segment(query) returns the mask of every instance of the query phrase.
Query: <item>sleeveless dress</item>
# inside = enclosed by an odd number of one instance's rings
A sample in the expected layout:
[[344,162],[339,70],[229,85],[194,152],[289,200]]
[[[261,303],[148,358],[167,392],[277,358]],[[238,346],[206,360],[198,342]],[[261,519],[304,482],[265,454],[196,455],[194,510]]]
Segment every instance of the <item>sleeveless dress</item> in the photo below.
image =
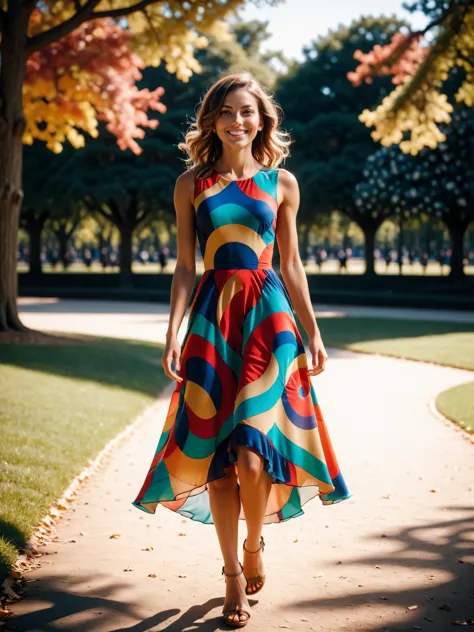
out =
[[190,519],[213,524],[206,484],[224,476],[224,470],[236,463],[236,445],[249,446],[263,456],[265,469],[272,481],[264,523],[277,523],[303,514],[302,505],[317,495],[325,506],[351,497],[338,465],[308,372],[307,359],[289,295],[271,265],[276,230],[278,170],[264,168],[251,178],[243,180],[228,180],[213,170],[204,178],[195,178],[194,203],[197,235],[205,269],[191,302],[186,333],[182,343],[180,375],[184,381],[176,383],[158,446],[141,489],[133,505],[152,514],[160,504]]

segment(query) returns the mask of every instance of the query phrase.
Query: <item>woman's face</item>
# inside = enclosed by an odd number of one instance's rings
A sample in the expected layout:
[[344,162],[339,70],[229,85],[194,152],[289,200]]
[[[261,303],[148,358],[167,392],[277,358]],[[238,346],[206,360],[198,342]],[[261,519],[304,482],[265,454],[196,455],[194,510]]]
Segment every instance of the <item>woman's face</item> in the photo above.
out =
[[241,148],[251,145],[258,132],[263,129],[263,123],[260,116],[257,99],[244,88],[239,88],[229,93],[226,97],[220,112],[217,117],[214,124],[217,135],[224,145]]

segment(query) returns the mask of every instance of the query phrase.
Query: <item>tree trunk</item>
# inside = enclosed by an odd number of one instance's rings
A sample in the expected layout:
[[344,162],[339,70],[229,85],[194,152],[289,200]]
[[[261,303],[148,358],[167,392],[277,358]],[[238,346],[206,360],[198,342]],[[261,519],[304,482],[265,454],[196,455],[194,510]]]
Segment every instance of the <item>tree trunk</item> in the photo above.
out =
[[41,257],[41,237],[46,218],[42,216],[40,217],[33,217],[27,220],[26,229],[29,236],[29,249],[30,253],[29,258],[29,274],[33,278],[37,278],[43,275]]
[[464,278],[463,260],[464,252],[464,236],[467,228],[467,224],[455,223],[450,223],[448,226],[450,232],[452,253],[451,258],[451,265],[450,278]]
[[377,228],[378,227],[374,225],[369,224],[365,225],[361,225],[364,234],[365,242],[364,249],[366,266],[365,275],[371,277],[375,277],[375,261],[374,257],[375,239]]
[[120,228],[120,282],[122,287],[131,287],[132,283],[132,236],[133,230],[127,225],[122,225]]
[[59,248],[59,259],[64,269],[68,269],[67,268],[69,264],[68,257],[68,248],[69,234],[64,225],[60,224],[54,230],[55,234],[58,240]]
[[27,27],[31,10],[31,3],[15,3],[9,8],[0,48],[1,67],[0,72],[0,331],[17,330],[27,330],[19,320],[17,308],[18,280],[17,275],[17,259],[19,216],[23,195],[21,179],[22,175],[22,142],[25,126],[22,103],[22,89],[26,66],[27,55],[25,51]]

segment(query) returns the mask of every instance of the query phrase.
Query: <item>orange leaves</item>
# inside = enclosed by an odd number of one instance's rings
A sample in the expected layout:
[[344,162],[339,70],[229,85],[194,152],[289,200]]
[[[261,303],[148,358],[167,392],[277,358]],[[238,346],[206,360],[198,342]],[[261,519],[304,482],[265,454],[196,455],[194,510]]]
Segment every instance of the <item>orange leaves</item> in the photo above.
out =
[[355,86],[359,86],[362,82],[372,83],[374,76],[393,75],[393,84],[402,84],[406,77],[413,75],[427,54],[428,49],[420,46],[421,35],[404,35],[400,32],[393,35],[390,44],[384,46],[376,45],[368,54],[358,50],[354,53],[354,58],[360,62],[355,71],[347,74],[347,78]]
[[92,136],[97,136],[98,120],[104,121],[108,130],[115,135],[121,149],[130,149],[137,154],[141,151],[135,139],[144,138],[144,128],[156,128],[158,120],[148,118],[148,110],[163,112],[167,110],[160,100],[164,92],[161,87],[153,91],[138,89],[135,84],[142,76],[140,71],[144,65],[141,59],[130,51],[130,37],[122,27],[110,20],[95,20],[82,26],[63,38],[28,58],[24,89],[24,108],[27,125],[24,140],[29,145],[36,139],[43,140],[54,152],[61,152],[64,141],[69,141],[75,148],[84,145],[83,131]]

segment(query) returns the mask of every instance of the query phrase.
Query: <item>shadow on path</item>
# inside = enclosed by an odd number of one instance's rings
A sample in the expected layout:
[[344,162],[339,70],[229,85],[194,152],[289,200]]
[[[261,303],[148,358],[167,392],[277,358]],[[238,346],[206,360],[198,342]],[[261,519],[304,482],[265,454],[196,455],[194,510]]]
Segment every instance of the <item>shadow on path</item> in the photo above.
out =
[[[452,622],[474,618],[474,603],[472,598],[474,590],[473,555],[474,511],[472,507],[446,507],[447,512],[456,513],[459,517],[406,527],[386,536],[388,544],[397,549],[393,554],[382,556],[374,555],[343,562],[346,567],[364,565],[371,569],[376,565],[380,567],[384,584],[390,588],[381,589],[379,580],[377,589],[368,587],[355,593],[350,586],[343,597],[304,600],[287,603],[285,608],[300,610],[303,615],[309,610],[324,613],[324,624],[329,623],[327,612],[344,610],[350,614],[351,609],[372,605],[372,610],[363,611],[364,624],[362,629],[359,621],[352,627],[367,632],[380,632],[417,629],[444,632],[457,629]],[[90,588],[91,579],[88,575],[76,579],[63,575],[32,584],[28,599],[35,604],[36,611],[14,618],[14,622],[22,632],[48,631],[66,629],[71,632],[120,632],[147,632],[159,625],[162,632],[180,632],[189,628],[202,632],[211,632],[226,629],[218,616],[202,621],[208,613],[223,605],[223,598],[215,598],[193,605],[183,612],[179,607],[186,597],[177,593],[167,596],[167,601],[174,599],[178,607],[161,610],[158,604],[154,615],[137,621],[136,593],[131,594],[130,604],[118,597],[127,587],[112,576],[107,584],[94,589]],[[375,545],[381,532],[369,536]],[[380,624],[380,608],[384,609],[384,624]],[[360,576],[362,582],[367,585],[371,579]],[[408,611],[410,605],[418,605],[418,610]],[[413,575],[416,585],[407,585]],[[167,621],[178,615],[177,619],[165,625]],[[92,579],[100,581],[103,577],[97,575]],[[353,619],[358,619],[358,613],[353,611]],[[156,602],[161,597],[157,591]]]
[[[82,584],[87,578],[75,582],[66,576],[58,576],[51,580],[41,580],[40,584],[31,590],[27,599],[34,600],[38,604],[36,611],[15,617],[12,621],[19,632],[49,632],[56,631],[59,622],[61,629],[66,629],[71,632],[93,632],[99,630],[110,632],[147,632],[161,626],[168,620],[181,613],[180,608],[168,608],[130,625],[124,625],[120,622],[124,617],[128,620],[137,618],[134,603],[127,603],[113,599],[113,593],[117,586],[116,582],[95,590],[92,595],[76,594],[68,591],[74,589],[73,583]],[[227,629],[219,616],[203,621],[204,617],[215,608],[222,607],[224,602],[223,598],[213,598],[203,603],[192,606],[174,621],[161,628],[161,632],[180,632],[190,627],[199,632],[213,632]],[[66,584],[69,590],[65,590],[60,587]],[[106,618],[110,620],[109,624],[105,623]],[[63,627],[67,619],[67,628]],[[176,595],[176,601],[181,601]]]
[[[458,513],[460,518],[407,527],[386,536],[389,544],[394,544],[397,552],[384,556],[375,555],[343,562],[343,568],[352,565],[365,565],[371,568],[380,567],[381,572],[396,568],[398,574],[386,583],[393,586],[391,590],[386,589],[350,591],[344,597],[336,598],[295,601],[288,604],[291,609],[300,608],[304,610],[353,608],[371,604],[380,606],[382,597],[387,612],[382,626],[378,623],[363,628],[368,632],[392,632],[400,630],[429,630],[439,632],[460,629],[452,624],[455,620],[474,619],[474,509],[470,507],[446,507],[445,510]],[[418,588],[411,586],[404,589],[403,585],[416,572]],[[380,533],[370,537],[374,541],[381,537]],[[416,610],[409,611],[408,606],[419,606]],[[451,578],[446,581],[447,574]]]

